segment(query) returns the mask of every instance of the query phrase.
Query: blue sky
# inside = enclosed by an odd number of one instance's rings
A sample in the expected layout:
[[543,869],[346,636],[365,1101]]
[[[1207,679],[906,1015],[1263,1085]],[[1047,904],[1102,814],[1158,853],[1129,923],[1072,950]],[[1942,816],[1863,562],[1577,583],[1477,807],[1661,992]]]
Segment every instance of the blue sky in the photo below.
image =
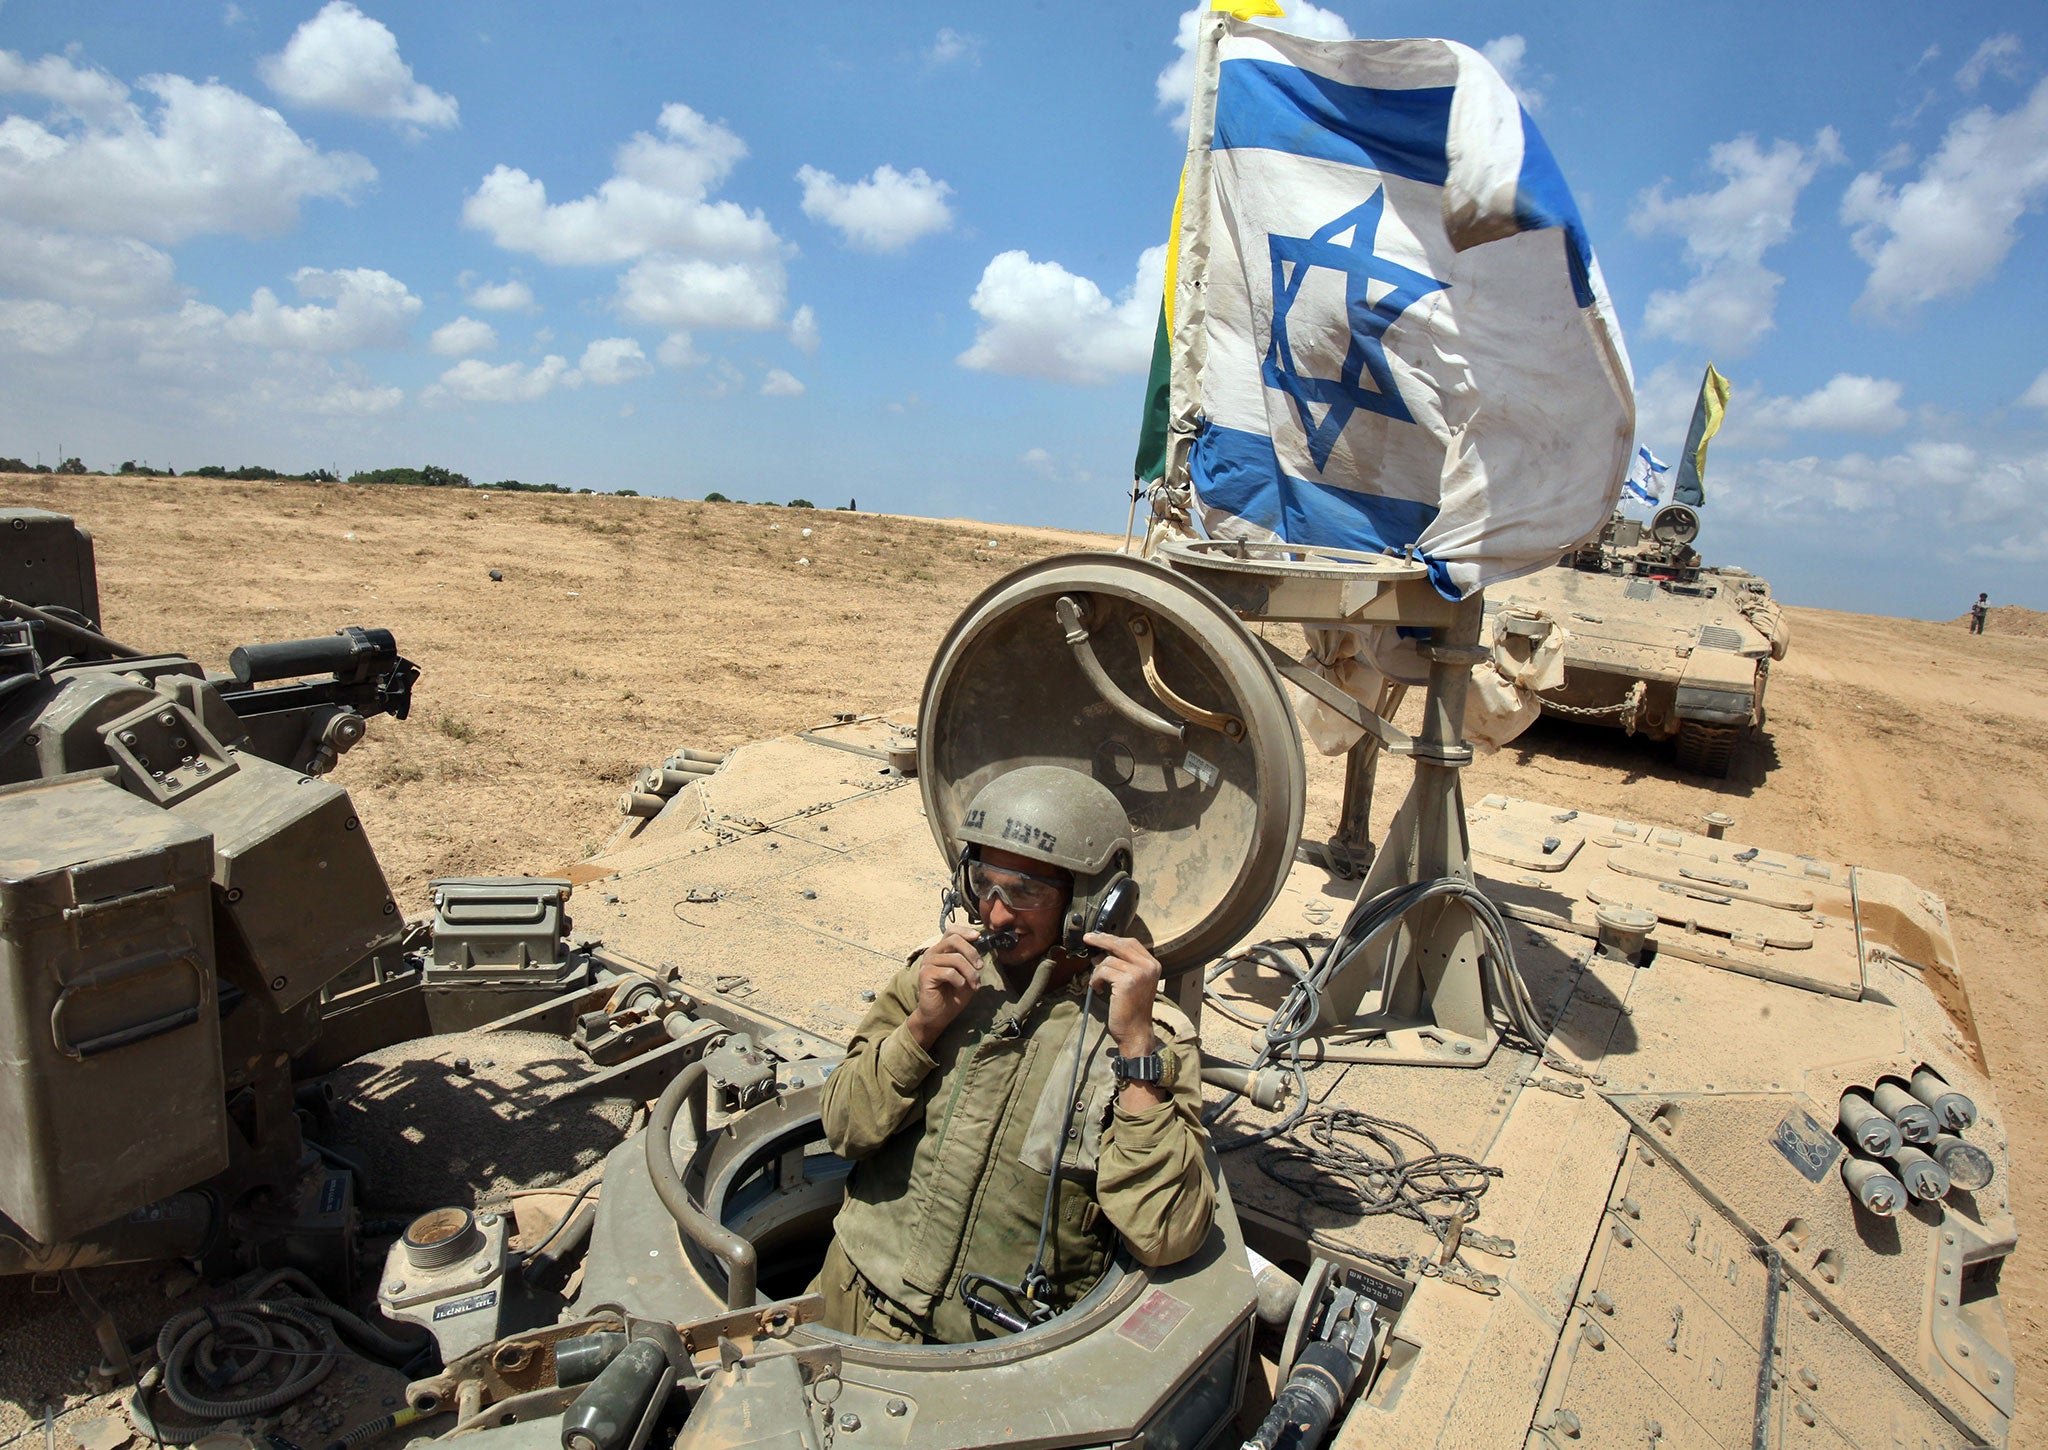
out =
[[[0,455],[307,468],[439,463],[476,477],[825,504],[1121,531],[1161,255],[1184,139],[1174,123],[1182,5],[629,6],[0,1]],[[2048,608],[2048,11],[2039,5],[1380,3],[1288,7],[1319,35],[1444,35],[1484,49],[1521,93],[1571,180],[1620,314],[1637,375],[1642,442],[1673,459],[1708,358],[1735,382],[1728,424],[1709,457],[1706,551],[1766,574],[1793,603],[1950,618],[1975,594]]]

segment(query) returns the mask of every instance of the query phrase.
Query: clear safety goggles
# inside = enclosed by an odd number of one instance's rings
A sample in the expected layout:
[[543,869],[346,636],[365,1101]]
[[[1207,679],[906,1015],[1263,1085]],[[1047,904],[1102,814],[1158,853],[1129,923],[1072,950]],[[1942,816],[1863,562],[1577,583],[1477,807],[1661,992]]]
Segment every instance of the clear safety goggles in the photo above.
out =
[[1065,882],[1004,868],[989,866],[973,861],[968,868],[968,884],[976,903],[985,903],[993,896],[1015,912],[1059,909],[1063,905],[1067,887]]

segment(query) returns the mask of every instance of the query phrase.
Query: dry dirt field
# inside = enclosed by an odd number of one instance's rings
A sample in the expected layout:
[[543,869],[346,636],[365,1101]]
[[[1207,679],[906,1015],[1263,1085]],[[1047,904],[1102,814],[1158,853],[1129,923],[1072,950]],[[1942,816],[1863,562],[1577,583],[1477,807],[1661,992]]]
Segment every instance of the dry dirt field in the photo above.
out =
[[[328,633],[345,623],[388,626],[423,671],[411,720],[378,720],[334,777],[352,791],[407,911],[417,913],[432,875],[557,871],[595,848],[618,822],[615,800],[634,770],[683,746],[724,747],[821,723],[835,712],[914,705],[932,647],[963,604],[1010,569],[1031,559],[1105,542],[1094,536],[976,524],[656,499],[506,495],[399,488],[0,476],[0,500],[72,513],[95,534],[107,632],[140,648],[184,651],[217,668],[236,644]],[[1980,639],[1962,627],[1793,608],[1793,650],[1772,673],[1768,725],[1724,783],[1678,774],[1666,748],[1546,723],[1473,769],[1468,791],[1508,793],[1690,826],[1703,811],[1726,810],[1749,841],[1902,873],[1947,899],[1976,1015],[2010,1129],[2022,1247],[2005,1272],[2007,1312],[2022,1372],[2016,1445],[2048,1443],[2048,1059],[2038,1038],[2048,1010],[2048,639],[2042,615],[2001,607]],[[1331,828],[1337,765],[1317,763],[1310,833]],[[1398,761],[1381,771],[1382,818],[1406,781]],[[0,1404],[0,1438],[19,1427],[21,1407]]]

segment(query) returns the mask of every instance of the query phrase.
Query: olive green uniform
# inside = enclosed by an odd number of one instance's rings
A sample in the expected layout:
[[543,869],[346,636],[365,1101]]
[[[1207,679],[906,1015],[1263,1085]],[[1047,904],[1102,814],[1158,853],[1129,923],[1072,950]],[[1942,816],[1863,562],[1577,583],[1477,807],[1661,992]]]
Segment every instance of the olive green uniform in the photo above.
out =
[[[968,1310],[958,1294],[962,1275],[975,1272],[1014,1285],[1032,1262],[1072,1074],[1087,971],[1051,993],[1013,1034],[1014,997],[990,958],[982,962],[980,989],[926,1053],[905,1025],[916,1003],[918,965],[915,957],[879,995],[823,1089],[822,1119],[831,1148],[856,1163],[818,1286],[827,1298],[826,1326],[874,1338],[956,1344],[1004,1332]],[[1110,1062],[1117,1048],[1106,1032],[1108,992],[1098,990],[1087,1027],[1086,1058],[1065,1153],[1045,1264],[1059,1309],[1086,1293],[1108,1265],[1119,1235],[1144,1265],[1172,1264],[1194,1252],[1211,1232],[1215,1191],[1204,1157],[1197,1040],[1189,1019],[1162,998],[1153,1008],[1159,1051],[1175,1059],[1171,1099],[1134,1113],[1121,1108]]]

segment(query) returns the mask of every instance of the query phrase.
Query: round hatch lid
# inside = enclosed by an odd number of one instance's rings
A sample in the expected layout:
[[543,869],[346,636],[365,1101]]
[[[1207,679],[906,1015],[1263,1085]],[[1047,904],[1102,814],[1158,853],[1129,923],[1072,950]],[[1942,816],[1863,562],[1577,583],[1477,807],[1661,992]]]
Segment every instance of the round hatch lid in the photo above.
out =
[[1168,974],[1198,966],[1236,945],[1273,903],[1292,863],[1303,819],[1304,769],[1298,730],[1279,676],[1245,626],[1209,590],[1164,566],[1121,555],[1077,554],[1044,560],[1012,573],[985,592],[956,619],[935,655],[921,698],[918,767],[923,802],[936,842],[950,860],[966,805],[991,778],[1025,765],[1062,765],[1088,774],[1112,790],[1131,818],[1140,915]]
[[1698,537],[1701,525],[1700,517],[1693,508],[1684,504],[1672,503],[1659,508],[1653,516],[1650,531],[1654,540],[1666,544],[1690,544]]

